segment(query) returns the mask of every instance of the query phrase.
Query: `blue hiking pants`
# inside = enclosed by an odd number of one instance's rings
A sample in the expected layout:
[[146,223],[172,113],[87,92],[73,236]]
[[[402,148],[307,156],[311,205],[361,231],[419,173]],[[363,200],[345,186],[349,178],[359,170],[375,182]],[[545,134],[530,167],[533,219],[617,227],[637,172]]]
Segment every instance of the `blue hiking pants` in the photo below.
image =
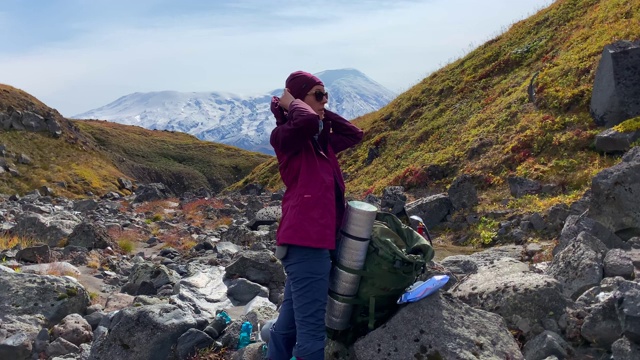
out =
[[325,318],[331,263],[329,250],[289,245],[287,254],[282,260],[287,276],[285,285],[284,298],[277,320],[271,328],[267,359],[272,360],[289,360],[294,356],[300,360],[324,360],[324,351],[326,331]]

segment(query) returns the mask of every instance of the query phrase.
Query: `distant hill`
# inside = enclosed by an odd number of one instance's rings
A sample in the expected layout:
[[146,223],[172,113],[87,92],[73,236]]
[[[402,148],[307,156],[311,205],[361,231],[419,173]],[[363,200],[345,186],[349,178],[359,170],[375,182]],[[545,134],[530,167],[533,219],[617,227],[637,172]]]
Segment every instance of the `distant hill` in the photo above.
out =
[[[617,161],[614,157],[601,155],[593,150],[594,136],[604,129],[596,127],[588,112],[595,72],[604,46],[616,40],[636,40],[640,35],[640,1],[557,0],[553,4],[530,17],[511,26],[509,30],[427,77],[383,108],[353,121],[366,131],[363,143],[340,156],[344,171],[347,175],[347,189],[358,195],[380,192],[387,185],[402,185],[409,189],[435,192],[444,190],[457,175],[470,174],[482,191],[481,199],[485,204],[508,198],[507,176],[516,175],[560,185],[565,191],[560,197],[549,201],[560,201],[576,196],[588,186],[593,175]],[[258,182],[274,187],[280,186],[274,160],[259,166],[241,183]],[[536,98],[531,101],[528,91],[530,84]]]
[[[142,93],[135,93],[124,96],[105,106],[74,116],[78,119],[99,119],[151,129],[167,130],[184,132],[205,140],[232,145],[245,149],[273,154],[269,141],[270,132],[276,125],[269,108],[271,97],[282,93],[282,89],[276,89],[270,93],[247,97],[221,92],[183,92],[169,91]],[[351,119],[376,110],[389,103],[397,95],[355,69],[341,69],[320,72],[316,75],[322,79],[330,96],[328,107]]]
[[[59,125],[61,135],[57,136],[47,132],[35,132],[15,130],[0,130],[0,143],[3,149],[3,165],[0,174],[0,193],[7,194],[17,193],[21,194],[46,186],[54,190],[56,194],[69,197],[84,196],[88,192],[100,195],[110,191],[118,191],[118,177],[127,178],[139,183],[162,182],[176,193],[204,188],[217,192],[248,174],[254,167],[268,159],[267,155],[247,151],[226,145],[202,141],[190,135],[165,131],[152,131],[137,127],[98,121],[70,121],[32,96],[21,90],[0,83],[0,119],[8,119],[17,114],[32,113]],[[5,171],[8,167],[16,171],[11,172]]]

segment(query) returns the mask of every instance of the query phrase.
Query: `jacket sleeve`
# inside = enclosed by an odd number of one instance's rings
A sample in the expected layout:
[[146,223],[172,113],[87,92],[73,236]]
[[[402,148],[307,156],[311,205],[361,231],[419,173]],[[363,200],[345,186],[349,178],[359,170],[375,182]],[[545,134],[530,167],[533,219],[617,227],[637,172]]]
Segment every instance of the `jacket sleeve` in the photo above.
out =
[[363,131],[352,124],[347,120],[335,113],[325,109],[325,118],[331,121],[331,133],[329,138],[330,144],[334,152],[337,153],[358,144],[362,140],[364,133]]
[[301,149],[304,143],[310,139],[319,132],[319,125],[320,117],[308,105],[301,100],[297,99],[292,102],[289,106],[288,116],[287,114],[288,121],[283,124],[277,126],[271,133],[270,142],[274,149],[279,152],[286,153],[292,153]]

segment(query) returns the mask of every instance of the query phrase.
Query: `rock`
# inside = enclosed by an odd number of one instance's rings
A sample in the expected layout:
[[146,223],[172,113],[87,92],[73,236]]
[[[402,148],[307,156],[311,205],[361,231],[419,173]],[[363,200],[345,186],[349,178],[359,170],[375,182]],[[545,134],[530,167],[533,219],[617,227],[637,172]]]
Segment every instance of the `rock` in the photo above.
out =
[[83,221],[82,223],[76,226],[68,238],[68,245],[85,247],[90,250],[93,249],[104,249],[108,247],[115,248],[116,244],[113,239],[109,236],[104,227],[91,222]]
[[438,194],[419,199],[406,205],[406,211],[409,216],[416,215],[422,218],[427,228],[431,228],[442,222],[453,210],[453,206],[447,194]]
[[623,336],[616,341],[612,346],[612,353],[611,360],[633,360],[640,359],[640,346],[631,342],[629,339]]
[[595,76],[590,107],[590,113],[597,125],[610,128],[627,119],[640,115],[640,104],[637,100],[640,96],[640,41],[633,42],[622,40],[605,46]]
[[166,199],[172,195],[171,191],[162,183],[152,183],[150,184],[144,184],[139,186],[135,191],[135,195],[134,203],[139,203]]
[[516,198],[519,198],[527,195],[540,193],[542,190],[542,186],[539,182],[524,178],[515,176],[511,176],[507,179],[511,195]]
[[472,208],[478,204],[477,190],[472,180],[471,176],[465,174],[455,179],[448,190],[448,195],[454,210],[458,210]]
[[601,223],[615,233],[624,241],[640,234],[640,203],[635,199],[640,192],[640,147],[635,147],[623,156],[623,161],[614,166],[603,170],[594,177],[592,181],[589,217]]
[[194,328],[188,330],[178,338],[176,348],[179,360],[187,360],[192,358],[196,354],[198,350],[209,348],[214,342],[214,340],[204,332]]
[[64,355],[76,353],[80,351],[80,348],[76,345],[68,341],[61,337],[51,342],[47,347],[45,353],[51,358]]
[[477,273],[473,274],[461,282],[452,292],[455,297],[470,305],[502,316],[510,328],[520,330],[525,337],[529,338],[538,334],[543,331],[542,321],[548,318],[556,321],[564,314],[567,304],[560,285],[553,277],[530,272],[527,265],[511,258],[503,258],[489,265],[480,267]]
[[419,359],[458,359],[462,360],[493,359],[524,359],[516,343],[501,317],[495,314],[473,308],[445,294],[437,292],[429,297],[401,308],[398,313],[385,324],[358,340],[353,347],[355,358],[359,360],[379,359],[396,360]]
[[174,305],[162,304],[123,309],[115,314],[110,322],[109,331],[102,337],[96,339],[91,349],[89,360],[136,359],[146,359],[155,358],[156,355],[163,359],[168,358],[172,348],[180,336],[190,329],[197,326],[196,320],[191,313]]
[[523,354],[526,360],[543,360],[548,358],[554,356],[558,359],[564,359],[568,357],[568,355],[572,354],[572,348],[561,336],[556,333],[549,331],[545,331],[526,343],[523,349]]
[[27,247],[23,249],[18,251],[16,255],[16,260],[34,263],[47,263],[51,261],[51,251],[49,245],[43,245],[37,246]]
[[233,263],[226,267],[226,272],[225,277],[229,278],[238,277],[244,278],[262,285],[268,286],[270,282],[284,283],[285,279],[284,269],[282,265],[274,256],[271,252],[244,251]]
[[597,221],[585,216],[569,215],[566,220],[559,239],[558,244],[553,250],[553,254],[556,255],[565,248],[573,241],[577,238],[578,234],[582,232],[586,232],[602,241],[608,249],[618,248],[627,249],[631,247],[605,226]]
[[608,129],[596,135],[595,140],[595,146],[596,150],[606,153],[622,153],[627,151],[631,148],[631,144],[635,142],[640,136],[640,131],[634,131],[626,133],[622,133],[612,129]]
[[620,276],[626,279],[633,279],[634,275],[635,267],[631,258],[626,251],[619,249],[612,249],[606,254],[604,261],[604,277],[611,277]]
[[562,284],[563,292],[566,296],[576,299],[580,295],[589,288],[598,285],[603,277],[603,260],[607,250],[606,246],[597,238],[585,232],[581,232],[576,239],[557,255],[553,259],[547,273],[555,278]]
[[243,278],[238,278],[240,279],[232,280],[228,287],[227,294],[231,299],[236,301],[240,304],[237,305],[244,305],[246,304],[257,296],[262,296],[268,298],[269,292],[267,288],[259,284],[255,283]]
[[380,208],[384,211],[394,214],[398,214],[403,211],[406,203],[407,197],[404,192],[404,187],[400,186],[391,186],[385,188],[382,194]]

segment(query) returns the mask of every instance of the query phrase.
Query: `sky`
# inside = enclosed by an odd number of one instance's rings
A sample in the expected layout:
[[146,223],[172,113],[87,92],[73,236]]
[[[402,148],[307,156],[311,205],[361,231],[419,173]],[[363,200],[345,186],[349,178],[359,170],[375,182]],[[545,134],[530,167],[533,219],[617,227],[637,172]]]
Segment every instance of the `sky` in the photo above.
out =
[[0,82],[24,90],[68,117],[102,106],[130,93],[168,90],[183,91],[219,91],[247,95],[263,94],[282,87],[289,73],[300,69],[314,73],[330,69],[354,68],[398,94],[405,91],[433,72],[504,32],[514,23],[528,17],[551,4],[554,0],[324,0],[320,1],[268,0],[1,0],[0,9]]

